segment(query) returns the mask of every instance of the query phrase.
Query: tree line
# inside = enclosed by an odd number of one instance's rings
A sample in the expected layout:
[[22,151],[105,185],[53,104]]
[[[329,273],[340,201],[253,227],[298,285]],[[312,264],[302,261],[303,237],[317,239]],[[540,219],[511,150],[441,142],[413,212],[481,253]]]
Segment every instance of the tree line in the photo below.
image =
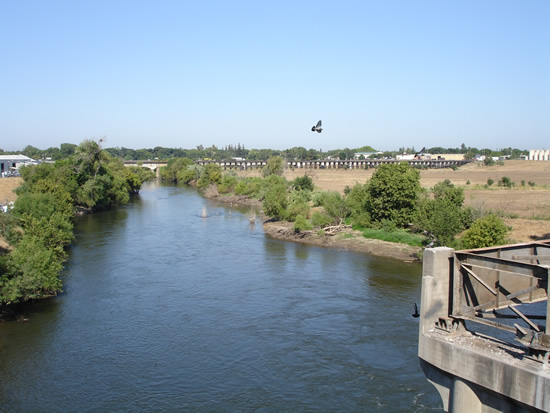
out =
[[[167,160],[174,158],[187,158],[192,160],[205,159],[220,161],[235,158],[244,158],[248,160],[266,160],[275,156],[280,156],[288,160],[304,161],[309,160],[320,160],[332,157],[343,160],[353,159],[356,153],[377,153],[369,156],[373,158],[395,158],[396,155],[406,153],[413,154],[418,152],[414,147],[402,147],[395,151],[388,151],[380,152],[369,146],[354,148],[335,149],[326,151],[319,149],[307,149],[303,147],[294,147],[284,150],[262,149],[248,149],[240,144],[235,145],[227,145],[222,148],[212,145],[208,147],[201,145],[191,149],[169,148],[158,146],[153,148],[135,149],[120,147],[113,147],[104,149],[113,157],[128,160],[146,160],[150,159]],[[526,155],[529,151],[512,148],[506,148],[495,150],[484,148],[468,147],[463,143],[460,148],[452,148],[434,147],[426,149],[425,153],[440,154],[464,154],[466,159],[471,159],[477,154],[483,155],[487,157],[497,157],[506,156],[512,159],[519,159],[521,155]],[[30,145],[25,146],[21,153],[33,159],[40,160],[50,159],[55,161],[65,159],[73,156],[78,146],[70,143],[63,143],[58,147],[52,147],[42,150]],[[7,154],[15,152],[5,152],[0,149],[0,154]]]
[[6,213],[0,213],[0,234],[9,246],[0,249],[0,306],[56,295],[63,288],[59,274],[67,257],[66,247],[73,241],[73,219],[77,213],[92,212],[128,203],[131,194],[138,193],[144,181],[153,178],[153,172],[146,168],[135,167],[127,168],[120,159],[111,157],[96,141],[86,140],[74,148],[71,155],[54,163],[43,163],[39,165],[22,167],[20,171],[24,182],[16,191],[18,196],[12,209]]

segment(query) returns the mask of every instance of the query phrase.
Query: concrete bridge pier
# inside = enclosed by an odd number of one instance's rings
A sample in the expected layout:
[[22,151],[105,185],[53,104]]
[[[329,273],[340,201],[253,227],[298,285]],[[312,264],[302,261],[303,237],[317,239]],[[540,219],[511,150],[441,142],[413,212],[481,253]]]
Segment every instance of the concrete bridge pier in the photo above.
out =
[[[434,385],[441,397],[446,413],[550,412],[550,375],[548,331],[543,329],[544,321],[537,321],[535,327],[542,330],[532,337],[543,337],[538,343],[522,341],[523,345],[517,343],[523,334],[530,334],[527,328],[520,325],[515,339],[501,334],[478,333],[470,328],[470,322],[480,322],[494,328],[497,323],[482,317],[478,320],[474,320],[481,308],[489,307],[493,302],[484,295],[496,296],[496,315],[511,302],[504,302],[506,294],[515,306],[522,302],[543,302],[547,295],[549,266],[525,263],[525,261],[550,261],[550,245],[540,242],[535,245],[521,244],[480,250],[458,251],[444,247],[425,250],[424,256],[420,313],[418,353],[421,367],[430,383]],[[507,334],[513,334],[514,328],[503,326]],[[491,308],[485,316],[495,313]],[[512,277],[519,278],[517,286]],[[473,312],[469,311],[474,306],[478,309]]]

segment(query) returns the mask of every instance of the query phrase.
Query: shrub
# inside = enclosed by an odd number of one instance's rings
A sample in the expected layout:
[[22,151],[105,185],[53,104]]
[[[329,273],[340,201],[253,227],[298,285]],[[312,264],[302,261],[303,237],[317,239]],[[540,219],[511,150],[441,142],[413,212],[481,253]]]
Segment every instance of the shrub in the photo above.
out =
[[221,183],[222,175],[220,166],[214,163],[210,163],[205,166],[203,171],[198,181],[197,182],[197,186],[202,189],[206,188],[211,184],[217,184]]
[[494,180],[490,178],[488,178],[487,182],[487,186],[491,186],[494,182]]
[[234,189],[237,184],[237,177],[234,175],[228,174],[224,174],[222,177],[221,183],[218,184],[218,189],[219,193],[227,193],[234,192]]
[[290,192],[289,198],[289,202],[287,208],[287,215],[284,217],[289,221],[294,221],[298,215],[302,215],[305,217],[307,217],[311,208],[308,203],[309,199],[309,191],[295,191]]
[[267,177],[271,175],[277,175],[279,176],[283,174],[284,170],[284,159],[279,156],[273,156],[267,160],[266,165],[262,169],[262,176]]
[[299,214],[301,215],[297,215],[294,224],[293,228],[296,233],[298,233],[302,231],[309,230],[313,229],[313,225],[304,217],[306,216]]
[[502,186],[508,188],[515,186],[515,183],[511,181],[512,180],[508,177],[504,176],[499,180],[498,185],[498,186]]
[[263,201],[263,207],[264,213],[268,216],[280,219],[287,215],[286,209],[288,205],[287,188],[283,183],[275,183],[270,185],[268,190],[266,190],[265,195]]
[[486,157],[484,161],[484,163],[486,166],[490,166],[495,164],[495,161],[491,158],[493,157]]
[[346,205],[345,201],[337,191],[332,191],[328,192],[324,192],[320,198],[321,206],[323,206],[325,213],[332,218],[334,224],[338,224],[342,222],[344,218],[349,215],[349,210]]
[[473,223],[470,229],[465,232],[462,238],[462,247],[466,249],[482,248],[487,247],[505,244],[508,228],[500,218],[494,214],[489,214],[484,217],[477,220]]
[[313,226],[317,227],[321,227],[321,228],[329,226],[333,223],[333,218],[328,215],[328,214],[317,211],[316,211],[312,214],[311,218],[311,222]]
[[292,186],[297,190],[309,191],[313,191],[314,187],[312,178],[310,176],[304,175],[305,176],[298,177],[294,179],[291,183]]

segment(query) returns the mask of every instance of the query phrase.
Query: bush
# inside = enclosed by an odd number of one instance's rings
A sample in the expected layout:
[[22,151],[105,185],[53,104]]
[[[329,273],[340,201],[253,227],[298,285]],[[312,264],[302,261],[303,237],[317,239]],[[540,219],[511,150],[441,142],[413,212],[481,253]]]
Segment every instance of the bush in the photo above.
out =
[[267,160],[266,165],[262,169],[262,176],[267,177],[271,175],[275,175],[280,176],[284,173],[284,159],[279,156],[273,156]]
[[296,190],[309,191],[313,191],[314,187],[312,178],[310,176],[304,175],[305,176],[298,177],[294,179],[291,183],[291,184]]
[[292,191],[289,197],[289,204],[288,204],[285,218],[289,221],[294,221],[298,215],[302,215],[305,217],[309,216],[310,207],[308,203],[309,199],[308,192],[302,191]]
[[279,219],[285,217],[287,213],[286,209],[288,205],[287,188],[283,183],[274,183],[267,188],[265,194],[263,201],[263,207],[264,213],[268,216]]
[[499,180],[498,185],[498,186],[502,186],[507,188],[511,188],[516,185],[515,184],[515,183],[511,181],[512,180],[508,177],[504,176]]
[[298,233],[302,231],[309,230],[313,229],[313,225],[306,219],[304,215],[297,215],[294,224],[293,228],[296,233]]
[[220,166],[214,163],[210,163],[205,166],[203,171],[197,183],[198,188],[203,189],[207,187],[211,184],[217,184],[221,183],[222,178],[222,174]]
[[345,201],[337,191],[332,191],[328,192],[323,192],[317,199],[320,204],[324,209],[325,213],[332,218],[334,224],[340,224],[349,214],[349,210],[346,205]]
[[333,218],[327,214],[317,211],[316,211],[312,214],[311,218],[311,222],[313,226],[317,227],[321,227],[321,228],[329,226],[333,223]]
[[436,245],[443,245],[451,247],[455,245],[455,236],[470,225],[471,221],[471,210],[463,208],[464,195],[462,188],[455,187],[447,180],[435,185],[432,190],[434,195],[432,200],[427,194],[419,201],[414,220],[415,226],[421,231],[426,231],[434,237]]
[[234,189],[237,184],[237,177],[234,175],[228,174],[224,174],[222,178],[221,183],[218,184],[218,189],[219,193],[227,193],[234,192]]
[[494,182],[494,180],[490,178],[488,178],[487,182],[487,186],[491,186]]
[[508,228],[500,218],[494,214],[490,214],[477,220],[473,223],[470,229],[465,232],[462,238],[462,247],[466,249],[482,248],[505,244]]

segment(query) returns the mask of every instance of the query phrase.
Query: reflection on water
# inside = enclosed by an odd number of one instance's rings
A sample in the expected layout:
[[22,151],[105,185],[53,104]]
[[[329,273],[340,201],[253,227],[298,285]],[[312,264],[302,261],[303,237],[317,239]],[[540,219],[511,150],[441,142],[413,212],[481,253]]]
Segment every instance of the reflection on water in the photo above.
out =
[[[70,258],[65,273],[65,294],[36,306],[28,313],[29,322],[0,323],[0,366],[3,376],[0,392],[0,411],[255,411],[423,411],[440,410],[441,401],[420,370],[416,352],[418,321],[410,316],[413,302],[420,300],[420,267],[358,254],[284,242],[266,237],[260,225],[251,226],[246,213],[199,197],[194,189],[156,184],[145,185],[139,198],[123,208],[80,218],[76,226],[77,242],[70,248]],[[206,201],[209,217],[203,220],[199,214]]]

